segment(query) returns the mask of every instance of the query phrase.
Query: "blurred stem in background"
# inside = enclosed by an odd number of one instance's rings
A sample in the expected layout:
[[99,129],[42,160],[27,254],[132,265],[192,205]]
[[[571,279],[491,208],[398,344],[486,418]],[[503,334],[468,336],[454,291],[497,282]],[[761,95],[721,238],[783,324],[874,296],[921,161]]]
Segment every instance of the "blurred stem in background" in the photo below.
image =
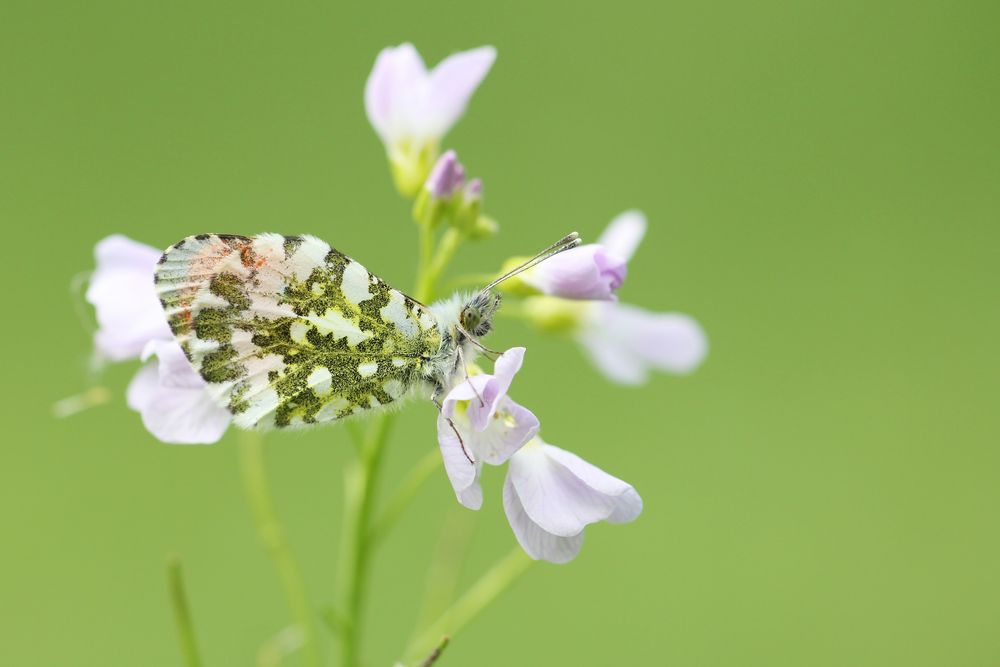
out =
[[286,600],[294,622],[298,630],[299,647],[303,657],[303,663],[309,667],[323,667],[316,635],[315,613],[309,600],[299,567],[290,547],[283,527],[278,519],[267,478],[263,452],[263,442],[259,433],[251,431],[241,432],[241,470],[248,501],[258,534],[277,571]]
[[180,648],[185,667],[201,667],[202,663],[199,656],[195,639],[192,621],[184,586],[181,562],[179,556],[169,556],[167,564],[168,588],[176,624]]
[[534,563],[518,546],[486,573],[460,598],[433,623],[420,633],[404,652],[403,664],[410,665],[438,646],[444,637],[452,636],[473,619],[502,593]]

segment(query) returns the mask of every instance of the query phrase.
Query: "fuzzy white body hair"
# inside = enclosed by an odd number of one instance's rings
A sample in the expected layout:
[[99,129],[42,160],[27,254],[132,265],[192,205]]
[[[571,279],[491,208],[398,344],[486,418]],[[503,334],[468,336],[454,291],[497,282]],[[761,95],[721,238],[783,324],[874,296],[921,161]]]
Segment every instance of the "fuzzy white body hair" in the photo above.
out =
[[473,296],[468,294],[456,293],[450,297],[432,304],[428,306],[435,317],[442,341],[438,353],[427,362],[425,374],[429,381],[446,394],[459,380],[465,380],[465,371],[461,367],[460,361],[470,364],[474,362],[478,356],[479,351],[470,338],[459,330],[460,313]]

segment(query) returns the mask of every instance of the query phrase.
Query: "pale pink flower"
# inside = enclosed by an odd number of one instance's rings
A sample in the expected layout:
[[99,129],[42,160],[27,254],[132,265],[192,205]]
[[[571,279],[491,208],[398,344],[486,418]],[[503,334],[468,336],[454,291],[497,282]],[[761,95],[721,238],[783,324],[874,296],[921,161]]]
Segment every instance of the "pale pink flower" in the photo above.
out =
[[699,324],[690,316],[674,313],[654,313],[632,305],[616,303],[595,303],[588,309],[575,335],[594,364],[610,379],[623,384],[640,384],[646,380],[651,369],[678,374],[690,373],[700,365],[708,351],[707,338]]
[[563,564],[575,558],[581,547],[585,527],[596,522],[622,523],[633,521],[641,512],[643,505],[641,498],[632,486],[594,466],[576,455],[546,443],[536,436],[510,458],[503,494],[506,515],[520,545],[533,558]]
[[573,300],[616,300],[615,293],[624,282],[627,272],[627,264],[644,233],[646,224],[644,215],[637,211],[627,211],[612,221],[597,243],[584,245],[561,253],[544,261],[521,275],[521,280],[544,294]]
[[[624,266],[632,257],[645,233],[646,219],[640,211],[627,211],[615,218],[594,245],[567,251],[545,261],[525,274],[542,292],[561,297],[543,296],[528,297],[525,302],[525,313],[544,329],[568,332],[580,343],[588,357],[608,379],[624,384],[639,384],[647,380],[650,369],[679,374],[689,373],[700,365],[708,351],[707,337],[697,321],[684,314],[652,312],[636,306],[617,302],[613,293],[619,276],[624,277]],[[607,265],[608,257],[618,259],[621,264]],[[588,254],[578,252],[589,248],[595,249]],[[619,268],[621,273],[606,268]],[[543,269],[549,273],[535,273]],[[554,263],[554,268],[544,268]],[[574,300],[562,300],[572,296]]]
[[172,335],[155,289],[154,274],[161,251],[119,235],[112,235],[100,241],[95,248],[96,266],[85,297],[95,307],[99,327],[94,343],[102,356],[113,361],[122,361],[141,357],[144,361],[155,354],[157,360],[146,364],[136,373],[127,391],[128,405],[140,413],[148,431],[163,442],[175,444],[209,444],[218,440],[230,422],[230,412],[215,403],[208,393],[206,384],[186,358]]
[[380,52],[365,87],[365,107],[369,120],[387,147],[406,141],[419,143],[439,141],[463,114],[472,95],[490,69],[496,57],[496,51],[491,45],[453,54],[428,71],[420,55],[412,44],[405,43],[397,47],[388,47]]
[[437,425],[438,440],[447,473],[460,503],[471,509],[479,509],[482,504],[482,492],[479,482],[483,462],[499,466],[538,432],[539,421],[531,411],[506,396],[512,381],[522,364],[525,349],[519,347],[508,350],[494,364],[494,374],[475,375],[460,383],[450,391],[443,402]]
[[95,345],[100,355],[113,361],[121,361],[139,357],[147,343],[154,339],[171,340],[172,336],[157,296],[153,279],[156,264],[162,253],[155,248],[139,243],[121,235],[112,235],[100,241],[95,248],[96,267],[86,293],[86,298],[95,308],[99,328],[95,336]]
[[140,413],[144,425],[150,433],[163,442],[170,444],[209,444],[217,442],[228,428],[231,418],[229,411],[212,400],[207,391],[207,385],[190,363],[177,343],[172,340],[150,340],[143,353],[143,361],[155,356],[157,360],[148,362],[135,375],[127,390],[127,401],[129,406]]
[[397,185],[404,194],[411,195],[419,189],[436,158],[440,141],[463,114],[473,93],[491,68],[496,56],[495,48],[487,46],[453,54],[429,71],[413,44],[405,43],[397,47],[386,48],[379,54],[366,84],[364,98],[367,117],[385,145]]

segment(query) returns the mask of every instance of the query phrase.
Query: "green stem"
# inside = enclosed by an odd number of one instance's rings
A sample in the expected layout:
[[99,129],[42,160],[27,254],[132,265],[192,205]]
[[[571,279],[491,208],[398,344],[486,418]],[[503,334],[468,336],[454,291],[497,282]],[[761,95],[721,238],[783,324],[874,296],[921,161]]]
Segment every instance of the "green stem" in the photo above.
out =
[[259,434],[245,431],[241,440],[241,472],[252,515],[259,537],[276,568],[289,609],[301,636],[301,650],[304,657],[304,663],[310,667],[321,667],[322,663],[317,640],[314,615],[299,568],[288,543],[283,526],[278,519],[266,474],[262,440]]
[[447,513],[425,577],[423,596],[422,602],[412,634],[408,639],[407,644],[413,641],[423,629],[434,621],[455,602],[460,582],[476,524],[475,515],[464,508],[452,507]]
[[194,634],[192,619],[184,586],[181,562],[179,556],[171,556],[168,560],[167,566],[168,586],[174,614],[182,656],[186,667],[201,667],[202,663],[200,659]]
[[340,600],[336,624],[339,630],[341,657],[340,667],[358,667],[360,651],[363,607],[365,597],[371,542],[369,536],[373,499],[383,451],[395,415],[382,414],[373,418],[368,434],[356,460],[345,471],[345,506],[340,558],[339,583]]
[[451,227],[443,234],[434,257],[429,268],[428,287],[429,294],[433,294],[436,290],[438,281],[450,262],[462,241],[463,235],[458,229]]
[[515,547],[509,554],[486,573],[454,604],[412,642],[406,650],[403,664],[410,665],[425,655],[441,642],[442,637],[453,636],[516,581],[534,562],[519,547]]
[[[338,600],[331,620],[340,641],[341,667],[359,667],[362,633],[362,621],[371,549],[375,546],[372,525],[373,498],[384,448],[394,419],[394,415],[382,414],[372,418],[367,436],[359,448],[357,458],[345,471],[345,502],[338,570]],[[428,304],[433,297],[437,280],[455,251],[461,238],[456,230],[450,229],[443,235],[435,253],[434,246],[434,231],[428,225],[419,225],[420,248],[417,277],[414,294],[418,301]]]
[[421,224],[418,226],[419,234],[419,249],[417,273],[415,284],[415,295],[418,300],[425,302],[427,287],[425,283],[430,274],[430,267],[433,260],[435,247],[435,236],[434,231],[428,224]]
[[436,448],[427,452],[411,470],[399,485],[396,491],[369,531],[369,541],[373,546],[378,544],[391,529],[409,506],[423,485],[442,464],[441,453]]

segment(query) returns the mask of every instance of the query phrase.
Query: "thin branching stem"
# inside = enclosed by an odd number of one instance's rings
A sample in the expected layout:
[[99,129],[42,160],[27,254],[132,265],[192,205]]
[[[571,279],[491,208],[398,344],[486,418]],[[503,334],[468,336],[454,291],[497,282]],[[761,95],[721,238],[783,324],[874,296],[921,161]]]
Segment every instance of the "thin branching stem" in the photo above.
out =
[[488,571],[457,601],[412,641],[404,653],[403,665],[412,665],[425,656],[446,636],[453,636],[514,583],[534,562],[519,547],[515,547],[511,552]]

